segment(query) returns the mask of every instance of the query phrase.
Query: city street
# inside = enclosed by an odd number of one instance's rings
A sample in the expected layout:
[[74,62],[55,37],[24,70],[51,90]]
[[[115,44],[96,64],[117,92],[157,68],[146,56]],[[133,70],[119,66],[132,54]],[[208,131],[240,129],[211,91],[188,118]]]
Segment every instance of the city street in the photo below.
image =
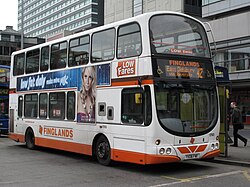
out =
[[0,187],[13,186],[22,186],[26,187],[33,186],[39,187],[70,186],[74,187],[81,186],[86,186],[90,187],[95,186],[141,186],[150,187],[173,186],[188,186],[192,187],[199,186],[224,186],[231,187],[240,186],[244,187],[250,185],[250,169],[247,167],[235,166],[211,162],[197,161],[192,161],[160,165],[143,166],[125,163],[115,163],[110,167],[106,167],[99,164],[94,160],[87,156],[49,149],[39,148],[36,150],[28,150],[23,144],[17,143],[1,135],[0,140],[0,169]]
[[[44,0],[10,0],[1,2],[0,11],[0,168],[0,187],[164,187],[168,186],[189,187],[250,187],[250,0],[193,0],[183,1],[161,0]],[[173,163],[153,165],[137,165],[132,163],[147,164],[177,162]]]

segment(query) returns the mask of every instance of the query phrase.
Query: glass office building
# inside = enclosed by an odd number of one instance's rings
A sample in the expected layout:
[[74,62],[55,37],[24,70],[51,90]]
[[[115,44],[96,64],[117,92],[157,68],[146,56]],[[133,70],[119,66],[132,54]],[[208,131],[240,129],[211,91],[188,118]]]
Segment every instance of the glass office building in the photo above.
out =
[[79,32],[83,30],[98,26],[103,25],[104,21],[103,11],[104,7],[104,3],[103,0],[18,0],[18,30],[23,30],[25,36],[30,37],[39,37],[48,38],[56,35],[65,31],[65,30],[73,32]]
[[185,13],[196,17],[199,18],[201,17],[201,1],[199,0],[104,0],[105,4],[104,5],[105,24],[110,23],[128,18],[139,15],[143,13],[155,11],[173,11]]

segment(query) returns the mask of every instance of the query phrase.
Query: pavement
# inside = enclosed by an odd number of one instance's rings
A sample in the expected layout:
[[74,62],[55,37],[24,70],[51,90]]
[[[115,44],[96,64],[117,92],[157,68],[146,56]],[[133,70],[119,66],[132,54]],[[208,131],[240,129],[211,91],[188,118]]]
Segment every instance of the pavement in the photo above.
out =
[[[244,147],[244,143],[242,141],[238,140],[238,147],[234,147],[230,146],[230,142],[228,145],[228,155],[226,156],[222,155],[218,157],[217,157],[212,161],[217,162],[218,162],[226,164],[237,165],[243,166],[250,167],[250,125],[245,125],[244,129],[243,130],[239,130],[239,134],[240,134],[246,138],[248,139],[247,145],[248,146]],[[232,140],[233,140],[232,126],[230,126],[229,135]]]

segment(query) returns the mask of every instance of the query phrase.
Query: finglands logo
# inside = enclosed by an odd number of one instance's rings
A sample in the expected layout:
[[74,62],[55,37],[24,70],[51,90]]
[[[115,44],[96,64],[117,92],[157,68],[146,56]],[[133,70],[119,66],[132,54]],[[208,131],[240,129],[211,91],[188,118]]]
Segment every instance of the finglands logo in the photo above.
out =
[[196,139],[192,137],[190,140],[190,143],[193,144],[194,144],[195,140]]
[[53,137],[60,138],[69,139],[73,139],[73,129],[69,128],[54,127],[48,126],[44,126],[43,128],[40,124],[39,128],[39,132],[41,135]]
[[118,77],[122,76],[135,75],[136,64],[136,60],[134,59],[130,59],[132,60],[127,60],[118,62],[118,65],[116,69],[117,69],[117,75]]

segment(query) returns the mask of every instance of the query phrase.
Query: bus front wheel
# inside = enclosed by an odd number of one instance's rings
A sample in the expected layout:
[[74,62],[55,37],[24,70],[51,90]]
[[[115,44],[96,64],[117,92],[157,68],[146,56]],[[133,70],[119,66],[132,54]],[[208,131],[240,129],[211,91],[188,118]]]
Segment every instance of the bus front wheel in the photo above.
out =
[[96,146],[96,156],[99,163],[106,166],[110,164],[111,162],[111,151],[109,143],[106,137],[102,136],[100,136],[97,141]]
[[30,149],[34,149],[35,147],[35,137],[32,129],[30,128],[29,128],[26,133],[25,139],[27,148]]

